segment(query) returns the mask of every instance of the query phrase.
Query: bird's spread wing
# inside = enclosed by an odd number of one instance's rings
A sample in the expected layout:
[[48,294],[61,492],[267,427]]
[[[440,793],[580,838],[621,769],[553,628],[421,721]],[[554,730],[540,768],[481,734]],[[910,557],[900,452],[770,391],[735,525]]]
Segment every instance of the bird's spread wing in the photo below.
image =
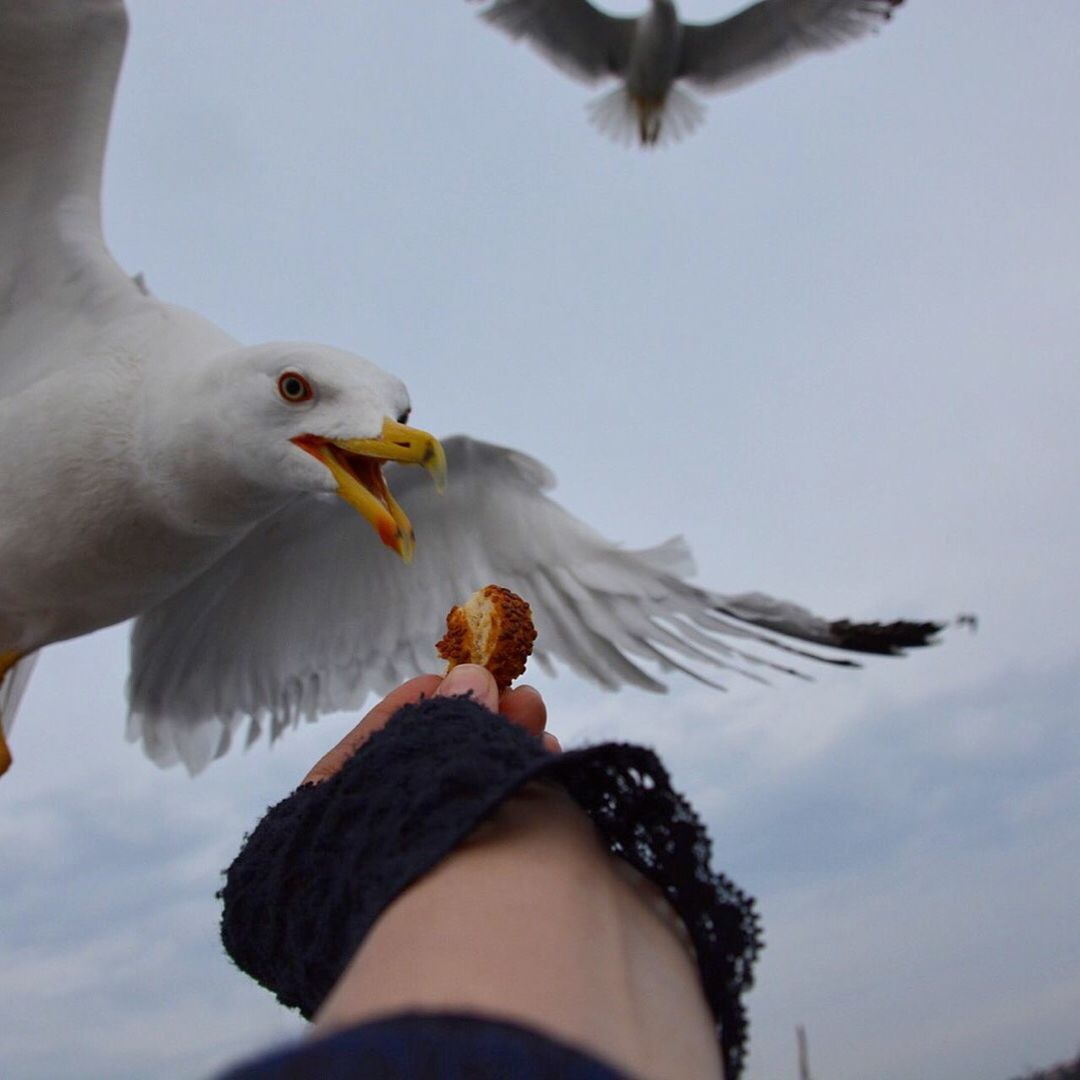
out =
[[496,0],[493,4],[481,13],[483,18],[515,39],[525,39],[570,75],[591,82],[623,72],[627,66],[636,20],[609,15],[598,10],[585,0]]
[[553,656],[606,688],[628,683],[658,691],[664,687],[641,663],[665,673],[681,668],[708,682],[726,668],[758,677],[770,668],[791,672],[787,664],[748,655],[743,646],[771,642],[791,654],[802,650],[773,640],[752,625],[841,646],[830,624],[801,609],[754,595],[726,599],[686,583],[691,559],[680,540],[638,552],[617,547],[577,521],[544,494],[553,479],[542,465],[520,453],[462,437],[445,440],[449,469],[448,492],[440,497],[411,469],[387,475],[415,525],[418,543],[414,563],[407,567],[376,542],[370,529],[339,500],[304,499],[258,528],[210,572],[137,621],[133,635],[129,737],[143,739],[147,752],[162,765],[182,761],[194,772],[227,749],[233,733],[246,723],[248,742],[267,727],[272,738],[301,717],[359,705],[370,691],[384,692],[416,673],[440,669],[434,650],[449,608],[492,581],[511,588],[531,602],[538,631],[536,659],[547,669]]
[[717,89],[730,88],[791,62],[809,52],[831,49],[879,28],[903,0],[763,0],[722,21],[706,25],[684,25],[681,58],[678,76],[702,88]]
[[94,325],[114,316],[142,294],[107,255],[100,225],[100,194],[103,156],[114,92],[126,38],[127,22],[122,0],[4,0],[0,5],[0,396],[11,394],[72,356],[73,350],[64,344],[86,337]]

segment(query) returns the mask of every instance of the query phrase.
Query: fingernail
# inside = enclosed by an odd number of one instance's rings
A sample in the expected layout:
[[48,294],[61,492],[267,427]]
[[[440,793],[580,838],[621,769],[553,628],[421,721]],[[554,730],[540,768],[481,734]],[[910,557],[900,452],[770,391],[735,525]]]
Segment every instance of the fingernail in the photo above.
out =
[[473,664],[463,664],[457,666],[449,672],[435,692],[439,696],[456,696],[471,694],[482,704],[492,708],[497,702],[497,692],[493,676],[483,667]]

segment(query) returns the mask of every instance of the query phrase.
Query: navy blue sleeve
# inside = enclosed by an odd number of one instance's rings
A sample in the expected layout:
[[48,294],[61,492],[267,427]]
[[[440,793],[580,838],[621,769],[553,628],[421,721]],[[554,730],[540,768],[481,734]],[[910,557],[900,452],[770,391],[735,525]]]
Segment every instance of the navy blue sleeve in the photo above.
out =
[[518,1025],[474,1015],[436,1014],[406,1014],[366,1023],[267,1054],[227,1072],[220,1080],[410,1080],[621,1080],[628,1080],[626,1075],[573,1047]]

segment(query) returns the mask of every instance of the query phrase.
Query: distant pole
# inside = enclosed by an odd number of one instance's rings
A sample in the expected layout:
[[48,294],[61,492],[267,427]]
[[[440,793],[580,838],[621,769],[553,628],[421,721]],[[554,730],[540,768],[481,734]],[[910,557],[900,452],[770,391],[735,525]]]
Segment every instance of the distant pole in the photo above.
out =
[[798,1056],[799,1080],[812,1080],[809,1064],[808,1046],[805,1028],[799,1024],[796,1029]]

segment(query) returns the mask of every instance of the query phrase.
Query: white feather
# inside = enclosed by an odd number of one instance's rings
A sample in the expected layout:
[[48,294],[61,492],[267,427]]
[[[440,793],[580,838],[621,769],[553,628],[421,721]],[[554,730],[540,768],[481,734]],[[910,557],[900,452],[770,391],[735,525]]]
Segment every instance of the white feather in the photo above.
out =
[[38,653],[34,652],[22,657],[9,669],[0,685],[0,728],[5,733],[11,732],[19,705],[38,657]]

